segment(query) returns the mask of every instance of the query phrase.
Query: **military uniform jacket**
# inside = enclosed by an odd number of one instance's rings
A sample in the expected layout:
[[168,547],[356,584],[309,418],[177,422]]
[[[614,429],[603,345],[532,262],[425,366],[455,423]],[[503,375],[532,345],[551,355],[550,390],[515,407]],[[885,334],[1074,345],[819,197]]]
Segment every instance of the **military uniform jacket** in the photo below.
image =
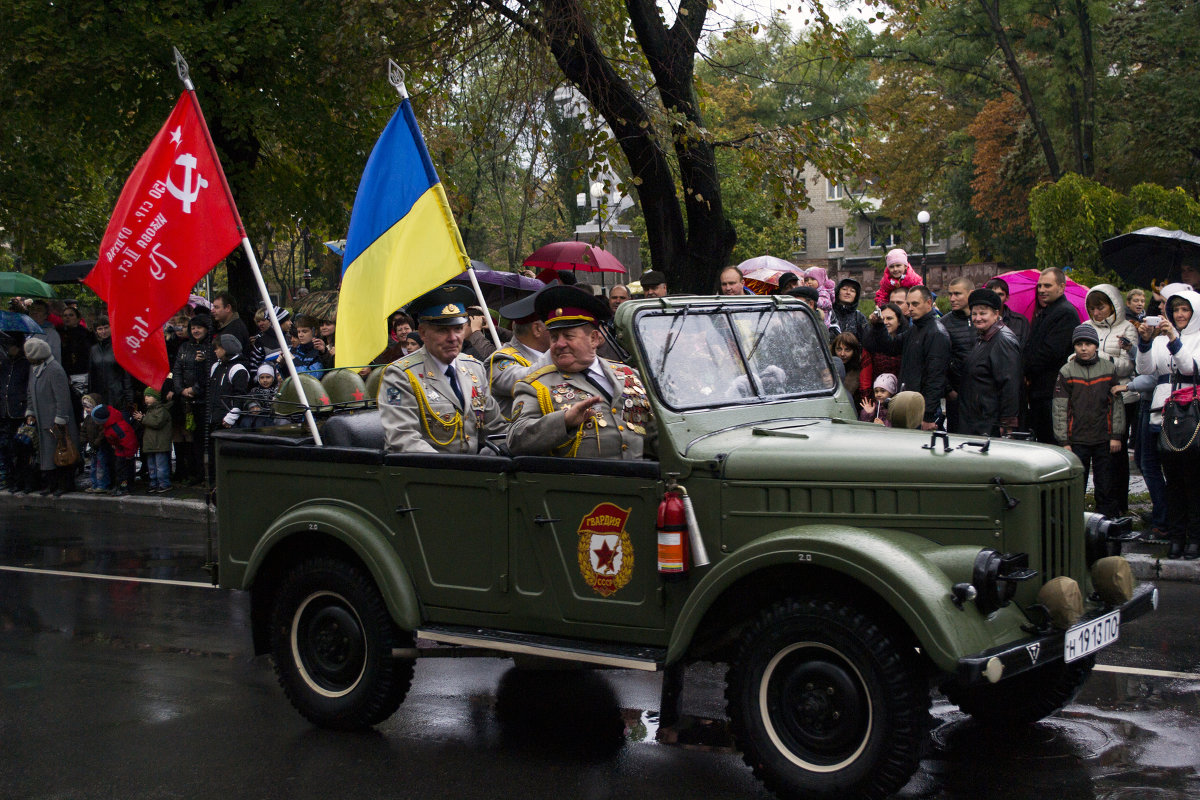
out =
[[502,433],[503,420],[498,407],[488,391],[486,371],[482,363],[472,357],[460,354],[451,365],[456,370],[467,407],[463,409],[437,362],[422,348],[385,366],[377,399],[388,452],[478,453],[481,438],[489,433]]
[[653,455],[656,438],[655,424],[646,394],[636,370],[618,362],[599,359],[600,363],[613,388],[613,402],[596,404],[592,409],[594,415],[576,429],[568,429],[563,409],[586,398],[604,395],[584,374],[563,372],[551,363],[536,369],[514,386],[513,419],[506,438],[513,455],[549,455],[569,457],[637,460],[647,453]]
[[505,420],[512,421],[513,396],[515,384],[546,363],[544,353],[534,359],[530,358],[531,352],[510,344],[492,353],[486,361],[491,393],[496,400]]

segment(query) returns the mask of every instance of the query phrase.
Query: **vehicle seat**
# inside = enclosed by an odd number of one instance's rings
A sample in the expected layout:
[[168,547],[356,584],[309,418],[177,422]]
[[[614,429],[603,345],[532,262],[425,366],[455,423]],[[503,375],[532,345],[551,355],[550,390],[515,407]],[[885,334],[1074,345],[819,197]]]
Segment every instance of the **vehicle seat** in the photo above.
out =
[[364,448],[379,451],[384,450],[384,434],[378,409],[372,409],[359,412],[335,414],[326,421],[322,429],[322,436],[324,443],[331,446]]

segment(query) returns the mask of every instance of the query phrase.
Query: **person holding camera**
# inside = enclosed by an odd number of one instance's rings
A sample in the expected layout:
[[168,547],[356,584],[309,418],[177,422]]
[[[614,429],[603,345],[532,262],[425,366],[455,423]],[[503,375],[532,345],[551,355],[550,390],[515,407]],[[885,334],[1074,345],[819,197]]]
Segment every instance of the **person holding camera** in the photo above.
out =
[[[1085,307],[1099,339],[1098,354],[1113,364],[1119,384],[1126,384],[1132,377],[1134,370],[1134,348],[1138,335],[1136,328],[1126,317],[1124,299],[1116,287],[1109,284],[1100,284],[1090,289],[1085,299]],[[1135,392],[1125,392],[1117,400],[1124,403],[1125,427],[1121,432],[1121,451],[1114,456],[1112,470],[1114,490],[1119,498],[1119,512],[1122,517],[1128,513],[1129,460],[1130,435],[1137,418],[1139,395]]]
[[[1186,386],[1196,386],[1198,379],[1197,363],[1200,359],[1200,318],[1194,313],[1200,306],[1200,293],[1188,290],[1171,295],[1167,302],[1168,318],[1148,315],[1138,327],[1139,337],[1136,364],[1139,374],[1158,376],[1152,399],[1149,435],[1152,440],[1159,438],[1163,421],[1163,407],[1172,392],[1172,382]],[[1200,557],[1200,468],[1200,456],[1194,449],[1177,452],[1161,449],[1161,463],[1166,482],[1167,523],[1170,542],[1169,558],[1195,559]]]
[[198,314],[188,321],[188,339],[180,345],[171,371],[175,395],[183,398],[183,440],[176,443],[176,482],[192,485],[202,480],[206,417],[208,376],[215,358],[211,337],[212,320],[208,315]]

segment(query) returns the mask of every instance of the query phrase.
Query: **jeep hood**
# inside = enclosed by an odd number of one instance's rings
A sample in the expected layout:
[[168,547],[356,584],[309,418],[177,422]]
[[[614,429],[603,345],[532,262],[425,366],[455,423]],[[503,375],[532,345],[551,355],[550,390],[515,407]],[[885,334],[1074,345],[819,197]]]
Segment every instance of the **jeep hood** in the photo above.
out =
[[720,463],[721,477],[736,480],[827,480],[831,482],[891,483],[901,486],[917,484],[987,484],[997,477],[1012,485],[1073,478],[1082,472],[1078,459],[1058,447],[1010,440],[991,440],[985,453],[980,446],[987,441],[985,437],[950,434],[948,453],[940,437],[931,450],[929,432],[885,428],[875,424],[826,419],[763,422],[717,431],[692,441],[686,451],[687,460]]

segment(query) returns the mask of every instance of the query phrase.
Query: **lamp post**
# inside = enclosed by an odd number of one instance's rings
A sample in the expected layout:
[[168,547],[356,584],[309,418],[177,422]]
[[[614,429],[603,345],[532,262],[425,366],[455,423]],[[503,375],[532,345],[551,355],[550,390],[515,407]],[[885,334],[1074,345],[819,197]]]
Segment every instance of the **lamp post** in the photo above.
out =
[[917,215],[917,220],[920,226],[922,251],[921,268],[921,275],[922,283],[927,285],[927,233],[931,218],[929,212],[925,210],[920,210]]
[[589,190],[592,198],[594,199],[596,208],[598,233],[597,242],[600,247],[604,248],[603,231],[603,207],[602,200],[605,196],[605,188],[603,182],[597,181],[592,183]]

